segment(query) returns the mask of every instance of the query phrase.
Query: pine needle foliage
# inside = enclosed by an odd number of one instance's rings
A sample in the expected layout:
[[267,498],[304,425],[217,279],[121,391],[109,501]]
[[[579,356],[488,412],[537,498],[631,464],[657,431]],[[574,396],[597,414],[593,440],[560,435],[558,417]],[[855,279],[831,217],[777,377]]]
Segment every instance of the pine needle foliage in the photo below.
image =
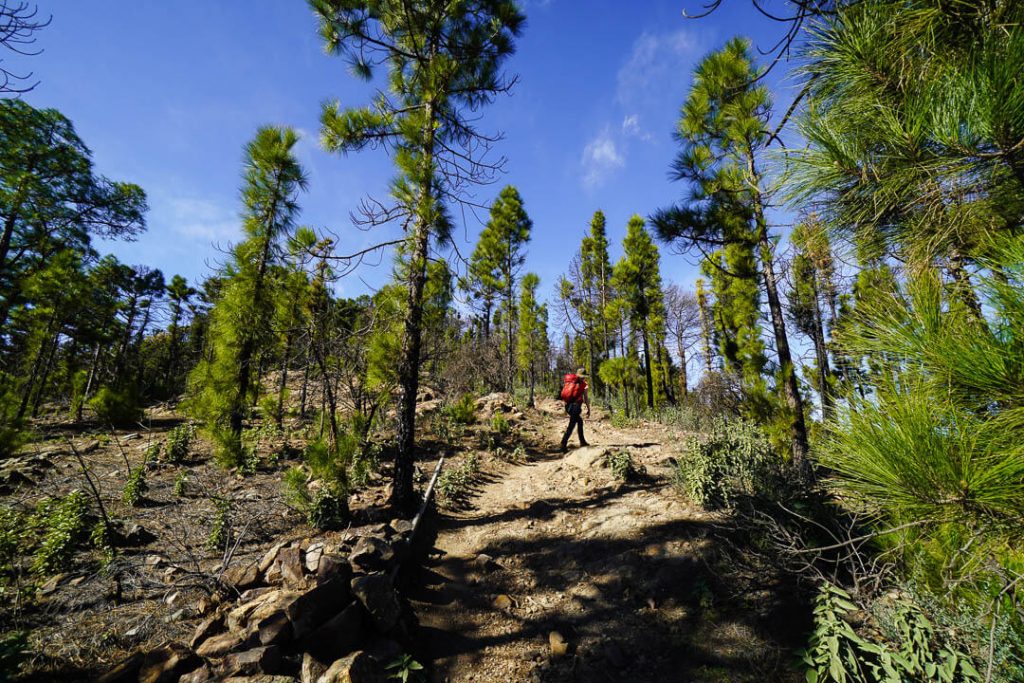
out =
[[369,81],[379,67],[387,71],[387,89],[378,90],[370,105],[344,110],[337,101],[326,104],[321,114],[322,144],[327,150],[347,153],[368,148],[384,148],[392,157],[397,172],[390,189],[393,205],[366,212],[367,222],[376,224],[399,220],[407,230],[403,245],[408,267],[404,278],[405,309],[398,377],[401,388],[393,497],[399,507],[414,506],[413,475],[416,405],[421,357],[424,293],[431,242],[448,240],[452,225],[447,205],[464,200],[468,189],[491,180],[501,164],[485,163],[481,156],[497,138],[480,133],[475,126],[478,111],[512,86],[502,73],[502,64],[514,51],[514,42],[526,20],[512,0],[426,0],[418,3],[401,0],[310,0],[327,52],[345,57],[356,77]]
[[874,392],[866,397],[851,392],[821,455],[821,462],[833,472],[832,485],[850,503],[878,516],[880,526],[909,527],[892,542],[904,544],[909,568],[936,592],[959,591],[967,596],[1000,591],[1005,576],[1016,576],[1024,560],[1019,551],[1024,525],[1024,267],[1024,243],[1018,239],[1000,248],[998,259],[986,262],[991,270],[979,279],[988,316],[982,321],[956,297],[949,297],[934,269],[921,272],[890,296],[878,297],[856,311],[856,325],[847,333],[846,344],[856,352],[871,355],[878,370]]
[[193,371],[190,377],[191,398],[187,404],[190,412],[203,421],[216,442],[218,459],[227,466],[239,466],[245,460],[241,440],[242,425],[254,398],[254,367],[257,350],[273,344],[274,336],[271,328],[277,292],[272,285],[272,268],[283,259],[283,243],[293,228],[298,209],[297,194],[306,187],[306,177],[293,152],[299,136],[291,129],[264,126],[247,146],[242,194],[244,239],[232,251],[219,297],[211,313],[207,356]]

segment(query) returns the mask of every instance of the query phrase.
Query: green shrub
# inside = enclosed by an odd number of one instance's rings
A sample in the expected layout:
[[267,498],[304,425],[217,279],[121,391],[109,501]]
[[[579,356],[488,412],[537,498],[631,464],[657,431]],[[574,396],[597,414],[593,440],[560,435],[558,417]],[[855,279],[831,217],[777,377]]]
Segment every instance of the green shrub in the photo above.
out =
[[133,507],[137,507],[143,499],[144,495],[147,491],[148,487],[145,476],[146,472],[146,462],[145,460],[130,473],[122,492],[123,501],[128,505]]
[[476,419],[476,405],[475,400],[471,394],[463,394],[458,401],[445,405],[441,412],[456,423],[466,425],[473,424]]
[[871,640],[860,634],[851,626],[848,615],[858,609],[842,588],[827,582],[820,587],[814,610],[814,627],[808,647],[801,653],[806,672],[806,679],[811,682],[855,683],[881,681],[897,683],[904,681],[934,681],[938,683],[967,683],[983,679],[967,656],[943,643],[928,620],[916,605],[902,600],[892,605],[891,624],[895,629],[892,640]]
[[174,481],[173,488],[174,495],[177,497],[182,497],[186,494],[189,481],[189,477],[187,472],[182,471],[177,474]]
[[29,656],[27,633],[23,631],[15,631],[0,636],[0,683],[16,679],[21,663]]
[[315,528],[321,530],[335,530],[343,527],[348,518],[348,509],[346,495],[330,487],[324,486],[314,493],[310,502],[307,517],[308,523]]
[[119,426],[132,426],[142,420],[144,414],[137,396],[131,391],[118,391],[109,387],[102,387],[93,398],[89,400],[88,405],[95,414],[98,421],[106,425]]
[[218,498],[214,500],[215,508],[214,517],[211,523],[211,529],[206,541],[206,545],[209,550],[221,550],[225,549],[230,541],[231,534],[230,529],[230,521],[231,501],[227,499]]
[[308,488],[308,478],[306,472],[300,467],[292,467],[285,471],[282,480],[282,493],[285,503],[294,508],[303,512],[308,512],[311,502],[311,497]]
[[677,466],[676,485],[694,502],[708,509],[731,507],[738,498],[745,496],[758,496],[777,497],[782,481],[782,461],[764,434],[756,427],[744,421],[716,418],[708,434],[695,436],[687,440]]
[[634,463],[630,451],[623,449],[615,451],[608,450],[604,453],[604,463],[612,472],[615,478],[624,481],[631,481],[636,479],[639,475],[639,471]]
[[512,430],[512,425],[504,415],[499,413],[493,416],[491,422],[491,431],[499,440],[509,435]]
[[444,469],[438,478],[436,486],[437,494],[440,501],[447,506],[451,506],[465,500],[469,487],[479,470],[479,460],[476,453],[468,453],[462,460],[458,466],[451,467]]
[[0,372],[0,460],[14,454],[27,440],[28,436],[23,430],[23,424],[17,417],[20,400],[15,390],[15,379],[8,373]]
[[89,527],[89,503],[84,492],[76,490],[61,498],[48,498],[40,502],[36,509],[34,525],[41,529],[43,535],[32,564],[32,570],[37,573],[44,574],[61,568],[67,563],[78,546],[87,539]]
[[190,423],[177,426],[169,432],[165,446],[164,453],[166,460],[172,463],[180,463],[186,460],[190,453],[190,448],[196,434],[196,429],[194,425]]
[[23,514],[11,506],[3,505],[0,509],[0,586],[5,585],[7,576],[14,570],[14,565],[18,558],[25,554],[23,547],[27,531],[28,521]]

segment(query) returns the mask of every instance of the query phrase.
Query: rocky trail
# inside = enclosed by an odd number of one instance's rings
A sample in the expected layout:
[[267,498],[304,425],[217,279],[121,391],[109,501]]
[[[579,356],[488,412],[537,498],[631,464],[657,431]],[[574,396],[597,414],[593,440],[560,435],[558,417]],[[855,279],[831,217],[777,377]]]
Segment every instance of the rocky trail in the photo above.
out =
[[[672,486],[673,459],[680,435],[657,425],[617,430],[604,420],[587,421],[588,445],[563,455],[554,449],[565,423],[558,402],[542,403],[530,460],[509,465],[504,471],[483,477],[467,510],[440,514],[432,550],[408,592],[420,622],[420,656],[432,661],[436,681],[802,681],[792,666],[806,626],[806,609],[795,596],[795,589],[769,570],[744,557],[743,538],[737,538],[725,519],[691,506]],[[606,453],[628,452],[637,471],[627,482],[616,477],[606,461]]]

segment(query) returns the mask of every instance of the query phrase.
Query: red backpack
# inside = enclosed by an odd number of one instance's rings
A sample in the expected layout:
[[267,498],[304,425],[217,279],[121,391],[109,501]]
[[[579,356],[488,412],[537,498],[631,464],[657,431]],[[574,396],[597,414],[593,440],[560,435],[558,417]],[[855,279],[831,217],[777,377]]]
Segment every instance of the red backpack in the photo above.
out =
[[563,386],[560,395],[560,399],[567,403],[579,402],[583,399],[586,383],[581,377],[574,373],[569,373],[564,375]]

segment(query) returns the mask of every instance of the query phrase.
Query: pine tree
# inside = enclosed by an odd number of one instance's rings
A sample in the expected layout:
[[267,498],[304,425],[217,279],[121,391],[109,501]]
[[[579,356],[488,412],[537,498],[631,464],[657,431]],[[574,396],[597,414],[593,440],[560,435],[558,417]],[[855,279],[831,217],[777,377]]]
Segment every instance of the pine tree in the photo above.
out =
[[539,277],[531,272],[523,276],[519,308],[519,333],[517,350],[519,366],[525,372],[529,390],[529,406],[534,407],[536,379],[538,368],[542,368],[547,356],[549,344],[547,330],[547,306],[537,303],[536,292],[539,282]]
[[505,329],[504,343],[506,364],[505,389],[511,393],[516,372],[515,354],[516,350],[515,335],[516,308],[515,297],[518,276],[526,257],[524,249],[530,238],[532,223],[524,208],[522,199],[514,186],[506,186],[491,206],[490,219],[481,234],[477,248],[486,255],[484,262],[490,266],[489,280],[503,297],[502,319]]
[[643,344],[644,366],[648,408],[653,409],[655,404],[652,351],[662,343],[655,321],[663,319],[662,311],[663,301],[659,263],[660,257],[657,249],[644,227],[644,220],[635,214],[629,221],[623,245],[624,255],[614,267],[614,276],[616,288],[626,303],[631,326],[639,335]]
[[514,51],[514,41],[525,20],[512,0],[470,0],[454,3],[438,0],[411,3],[397,0],[310,0],[328,51],[346,56],[357,75],[369,79],[375,67],[383,65],[389,74],[388,92],[379,92],[372,105],[343,111],[336,101],[325,106],[322,116],[322,140],[329,151],[352,151],[379,144],[392,151],[399,174],[392,184],[393,208],[367,217],[373,223],[402,218],[407,229],[405,241],[408,262],[403,345],[398,371],[401,390],[392,502],[399,508],[412,507],[416,404],[421,356],[424,290],[431,237],[445,239],[452,228],[445,205],[462,199],[467,188],[489,179],[496,167],[484,165],[478,157],[490,140],[475,129],[475,112],[511,86],[501,77],[501,64]]
[[293,130],[264,126],[247,146],[242,196],[244,240],[233,248],[220,294],[211,313],[209,336],[210,358],[195,368],[190,380],[193,390],[192,410],[205,421],[219,443],[222,459],[229,464],[238,464],[241,457],[240,437],[254,388],[255,362],[259,351],[272,341],[271,324],[277,293],[271,286],[271,270],[283,257],[282,243],[289,235],[298,211],[297,194],[306,187],[306,178],[292,151],[299,137]]
[[[594,338],[590,345],[594,352],[591,357],[589,367],[596,368],[604,360],[611,356],[611,339],[609,331],[609,321],[605,313],[613,294],[611,290],[612,268],[608,251],[609,244],[606,233],[606,218],[603,212],[599,210],[592,217],[590,234],[582,240],[580,251],[580,267],[581,285],[585,295],[585,310],[581,311],[589,337]],[[602,382],[598,381],[595,388],[600,390]]]
[[695,72],[693,85],[683,107],[677,133],[683,148],[673,165],[674,178],[688,182],[693,197],[687,206],[678,206],[657,212],[653,220],[659,235],[667,241],[679,241],[685,246],[713,244],[719,246],[750,241],[756,246],[763,290],[768,304],[780,375],[779,382],[786,404],[793,461],[801,470],[807,467],[808,440],[802,398],[791,354],[774,263],[774,247],[766,215],[771,189],[763,167],[763,153],[770,140],[768,129],[771,101],[767,88],[761,84],[746,40],[737,38],[702,60]]
[[790,237],[796,252],[791,266],[792,284],[789,311],[791,319],[799,332],[810,338],[815,349],[817,388],[821,398],[823,419],[828,420],[832,417],[833,392],[826,334],[825,306],[829,307],[832,313],[833,325],[836,312],[836,297],[834,281],[834,265],[827,234],[821,222],[812,218],[795,227]]
[[171,320],[169,328],[170,339],[166,370],[163,384],[169,389],[176,387],[176,379],[179,369],[179,347],[181,338],[180,325],[185,309],[189,306],[190,300],[196,293],[194,289],[189,286],[186,279],[180,275],[174,275],[167,289],[170,305]]

